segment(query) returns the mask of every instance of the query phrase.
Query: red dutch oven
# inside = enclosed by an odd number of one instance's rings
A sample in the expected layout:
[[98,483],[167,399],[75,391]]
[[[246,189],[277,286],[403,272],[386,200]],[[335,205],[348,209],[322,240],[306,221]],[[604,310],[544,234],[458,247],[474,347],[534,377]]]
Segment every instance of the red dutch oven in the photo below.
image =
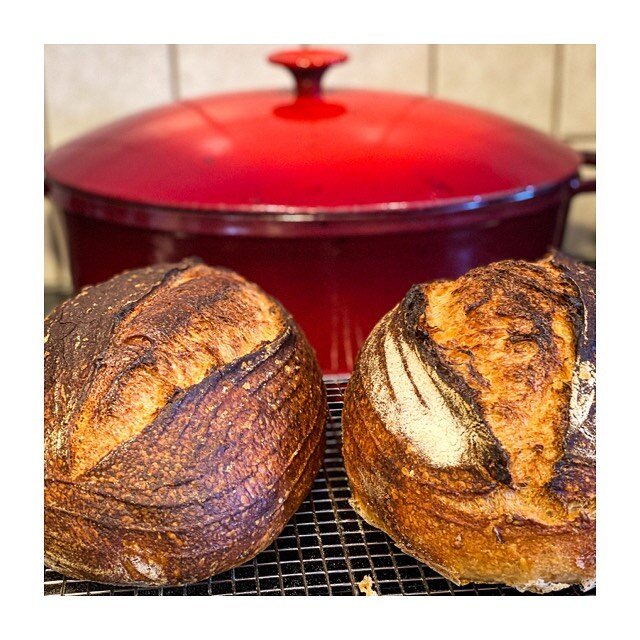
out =
[[576,193],[595,190],[595,183],[579,178],[580,164],[596,162],[546,135],[490,113],[423,96],[363,90],[321,90],[321,77],[330,65],[346,61],[344,53],[322,50],[298,50],[271,55],[270,61],[287,67],[295,76],[296,92],[258,91],[219,95],[175,103],[130,117],[90,133],[50,153],[45,160],[46,186],[50,200],[63,212],[75,288],[102,281],[124,269],[196,255],[211,264],[231,267],[279,298],[300,323],[315,348],[325,373],[350,372],[358,349],[376,322],[398,301],[412,283],[457,276],[478,265],[506,258],[534,259],[561,243],[569,202]]

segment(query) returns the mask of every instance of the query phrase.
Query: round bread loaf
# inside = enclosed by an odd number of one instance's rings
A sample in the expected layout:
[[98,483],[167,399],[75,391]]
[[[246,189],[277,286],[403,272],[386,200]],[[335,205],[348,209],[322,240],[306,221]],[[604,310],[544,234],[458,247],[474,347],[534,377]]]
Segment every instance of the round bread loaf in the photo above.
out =
[[504,583],[525,591],[546,592],[577,584],[590,589],[595,583],[595,271],[555,253],[536,263],[506,261],[475,269],[459,279],[414,286],[403,300],[381,320],[363,346],[346,392],[343,420],[345,461],[354,507],[365,520],[388,533],[400,547],[457,584],[472,582]]
[[45,321],[45,563],[68,576],[113,584],[176,585],[197,581],[243,563],[272,543],[308,493],[324,456],[326,404],[321,374],[314,353],[300,329],[279,303],[233,272],[189,260],[173,265],[160,265],[123,273],[104,283],[85,289],[52,312]]

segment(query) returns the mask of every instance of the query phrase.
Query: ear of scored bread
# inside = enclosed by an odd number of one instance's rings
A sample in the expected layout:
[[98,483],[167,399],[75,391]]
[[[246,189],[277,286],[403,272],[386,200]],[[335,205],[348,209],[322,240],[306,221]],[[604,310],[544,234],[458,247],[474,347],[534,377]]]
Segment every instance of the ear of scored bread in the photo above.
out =
[[[548,387],[561,372],[561,358],[571,376],[551,399],[558,405],[548,424],[538,426],[552,430],[556,436],[553,444],[560,452],[547,483],[562,500],[570,501],[578,496],[595,496],[595,274],[592,269],[567,258],[558,252],[552,252],[537,264],[519,262],[501,263],[464,275],[465,282],[448,293],[446,310],[464,308],[464,323],[472,328],[467,331],[468,350],[465,355],[464,339],[442,340],[440,328],[427,326],[433,316],[429,314],[430,292],[437,299],[436,287],[414,287],[404,301],[404,331],[416,331],[416,346],[425,363],[435,370],[440,381],[459,394],[475,419],[468,422],[474,432],[474,449],[477,463],[494,479],[504,484],[512,484],[510,466],[511,456],[493,432],[486,405],[499,402],[507,406],[516,404],[509,397],[521,388],[524,392],[519,401],[537,394],[540,387]],[[484,379],[475,362],[482,355],[487,358],[486,369],[504,366],[505,372],[492,372],[491,380]],[[511,349],[526,343],[535,344],[535,353],[517,361]],[[494,305],[473,330],[474,316],[484,305],[490,306]],[[483,404],[485,387],[503,385]],[[495,341],[483,354],[477,342],[488,338]],[[562,321],[571,335],[560,341]],[[496,357],[495,350],[509,345],[502,358]],[[516,415],[521,425],[532,416]],[[507,418],[494,410],[494,416],[508,423]],[[504,336],[496,335],[495,327],[501,325]],[[531,403],[530,410],[540,410],[539,404]]]
[[558,252],[554,252],[548,256],[547,260],[561,269],[574,284],[578,292],[580,312],[575,326],[576,344],[576,359],[572,376],[569,415],[563,439],[563,454],[556,464],[554,476],[551,487],[560,497],[566,500],[586,495],[595,498],[596,484],[596,307],[595,272],[592,268],[569,259]]
[[400,546],[456,582],[480,581],[503,582],[524,589],[548,591],[572,584],[591,585],[595,571],[595,271],[554,252],[537,262],[505,261],[478,268],[453,281],[438,281],[412,287],[406,297],[380,321],[363,345],[346,392],[343,422],[345,463],[356,508],[365,519],[389,533]]

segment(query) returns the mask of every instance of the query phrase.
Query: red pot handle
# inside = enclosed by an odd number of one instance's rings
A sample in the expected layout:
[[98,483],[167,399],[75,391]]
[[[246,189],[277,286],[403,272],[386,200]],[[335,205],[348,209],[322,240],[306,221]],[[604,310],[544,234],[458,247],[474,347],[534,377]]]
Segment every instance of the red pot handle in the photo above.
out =
[[[595,178],[586,180],[578,176],[572,183],[573,194],[587,193],[596,191],[596,182]],[[583,151],[585,152],[581,152],[582,160],[581,165],[596,166],[596,152]]]

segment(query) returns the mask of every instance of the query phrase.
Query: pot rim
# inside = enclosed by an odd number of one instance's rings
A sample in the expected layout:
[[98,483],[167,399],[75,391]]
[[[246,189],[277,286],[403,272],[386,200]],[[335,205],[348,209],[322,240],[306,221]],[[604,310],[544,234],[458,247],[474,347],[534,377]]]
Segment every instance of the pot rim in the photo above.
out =
[[346,207],[291,207],[280,205],[260,205],[208,207],[168,207],[106,197],[68,187],[49,179],[45,181],[48,197],[61,208],[77,215],[123,225],[155,230],[211,235],[276,237],[362,235],[460,227],[517,217],[533,212],[540,199],[557,196],[564,192],[570,197],[577,192],[580,182],[578,174],[574,174],[558,182],[480,196],[426,202],[384,203]]
[[522,188],[458,198],[404,202],[389,202],[329,207],[276,205],[263,204],[229,205],[223,203],[212,206],[185,202],[183,206],[168,206],[110,197],[84,191],[65,185],[45,176],[45,193],[56,204],[65,208],[71,205],[72,212],[91,217],[104,218],[96,209],[129,207],[160,214],[203,215],[212,220],[218,217],[241,219],[245,222],[319,223],[374,222],[390,216],[394,218],[409,214],[425,216],[451,215],[485,208],[492,205],[514,203],[537,198],[567,186],[571,192],[578,190],[580,180],[577,171],[561,180],[537,185],[528,185]]

